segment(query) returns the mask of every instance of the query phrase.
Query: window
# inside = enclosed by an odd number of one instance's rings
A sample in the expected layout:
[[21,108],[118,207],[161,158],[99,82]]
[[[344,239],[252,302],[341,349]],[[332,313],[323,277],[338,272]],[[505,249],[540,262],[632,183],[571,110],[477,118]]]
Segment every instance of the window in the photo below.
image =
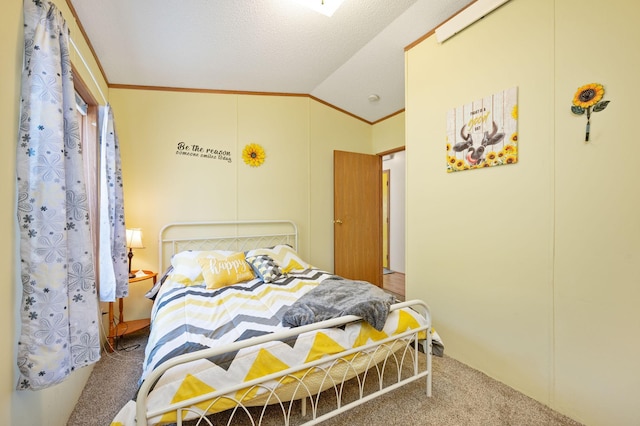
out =
[[93,249],[96,281],[98,278],[97,270],[98,262],[99,222],[99,154],[98,121],[98,103],[82,80],[74,67],[74,86],[76,90],[76,108],[78,116],[80,138],[81,140],[84,164],[86,187],[88,199]]

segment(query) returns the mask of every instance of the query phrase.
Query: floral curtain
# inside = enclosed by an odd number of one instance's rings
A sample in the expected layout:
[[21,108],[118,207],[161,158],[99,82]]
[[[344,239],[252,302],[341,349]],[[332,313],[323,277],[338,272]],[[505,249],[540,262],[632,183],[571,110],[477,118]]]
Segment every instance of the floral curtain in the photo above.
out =
[[60,11],[49,0],[24,0],[24,25],[25,45],[21,95],[21,112],[16,164],[18,201],[17,218],[19,224],[22,292],[21,313],[21,334],[18,347],[19,389],[42,389],[63,381],[73,370],[94,363],[100,356],[98,300],[96,289],[87,199],[84,181],[83,164],[69,51],[68,27]]
[[100,202],[100,300],[106,302],[114,300],[128,295],[128,261],[126,245],[126,232],[124,216],[122,169],[121,164],[118,138],[115,129],[114,117],[111,106],[107,105],[101,112],[102,116],[101,123]]

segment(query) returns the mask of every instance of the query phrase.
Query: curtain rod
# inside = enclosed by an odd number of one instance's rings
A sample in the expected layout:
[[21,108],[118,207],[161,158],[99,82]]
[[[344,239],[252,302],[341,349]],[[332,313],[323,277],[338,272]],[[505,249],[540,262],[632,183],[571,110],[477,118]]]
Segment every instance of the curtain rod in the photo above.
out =
[[90,75],[95,85],[103,100],[105,105],[108,103],[106,98],[104,94],[101,89],[99,84],[91,70],[77,46],[73,40],[73,38],[69,37],[69,39],[76,52],[82,61],[86,69]]

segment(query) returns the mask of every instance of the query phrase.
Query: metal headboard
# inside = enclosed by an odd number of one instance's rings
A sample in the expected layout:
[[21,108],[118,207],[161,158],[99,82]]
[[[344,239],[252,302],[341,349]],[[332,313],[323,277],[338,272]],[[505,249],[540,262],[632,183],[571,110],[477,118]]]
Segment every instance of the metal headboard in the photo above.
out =
[[165,225],[159,232],[159,267],[162,272],[170,265],[171,257],[176,253],[187,250],[220,250],[243,251],[259,248],[274,246],[278,244],[288,244],[297,250],[298,242],[297,226],[294,222],[286,220],[271,220],[269,221],[229,221],[207,222],[176,222]]

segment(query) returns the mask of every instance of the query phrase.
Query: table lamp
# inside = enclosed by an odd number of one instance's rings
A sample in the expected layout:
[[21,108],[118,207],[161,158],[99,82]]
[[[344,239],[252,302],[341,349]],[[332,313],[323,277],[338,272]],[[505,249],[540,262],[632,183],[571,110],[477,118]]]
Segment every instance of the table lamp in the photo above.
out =
[[132,249],[144,248],[142,240],[142,233],[140,228],[133,228],[131,229],[126,229],[126,244],[129,249],[128,257],[129,261],[129,279],[133,278],[137,275],[131,272],[131,262],[133,255]]

